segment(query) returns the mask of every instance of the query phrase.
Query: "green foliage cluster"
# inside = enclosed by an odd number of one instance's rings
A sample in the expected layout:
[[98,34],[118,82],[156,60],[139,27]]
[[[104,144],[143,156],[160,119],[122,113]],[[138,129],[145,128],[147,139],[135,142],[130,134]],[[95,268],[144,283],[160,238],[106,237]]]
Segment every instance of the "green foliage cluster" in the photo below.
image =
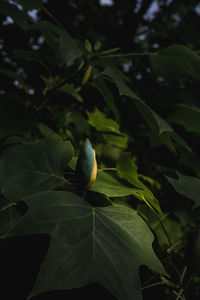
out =
[[[27,262],[28,284],[18,281],[20,299],[62,299],[62,295],[53,293],[78,289],[96,283],[109,292],[106,299],[133,300],[148,299],[160,294],[163,299],[197,300],[200,293],[200,168],[199,145],[200,123],[199,89],[200,71],[199,42],[194,28],[199,16],[196,9],[197,2],[185,3],[160,1],[160,13],[152,20],[145,19],[144,15],[152,2],[144,0],[138,12],[134,1],[117,1],[110,7],[102,6],[96,1],[71,1],[54,5],[54,1],[30,0],[5,1],[0,1],[0,17],[2,37],[0,51],[1,58],[0,117],[0,250],[1,256],[8,253],[2,273],[6,284],[15,284],[4,273],[7,268],[20,278],[20,268],[14,261],[18,256],[11,251],[21,243],[26,250],[29,237],[33,246],[28,255],[28,262],[34,258],[37,268]],[[91,188],[80,194],[76,178],[76,164],[81,148],[86,138],[90,139],[96,154],[98,169],[96,181]],[[181,17],[177,25],[172,22],[176,9]],[[68,18],[62,17],[62,7],[68,8]],[[135,26],[130,27],[133,11],[135,11]],[[8,268],[10,252],[13,256],[12,265]],[[32,18],[30,12],[37,12],[37,17]],[[187,28],[188,15],[193,16]],[[103,19],[108,29],[103,31]],[[165,42],[165,36],[169,37],[169,42]],[[11,291],[16,296],[16,288]],[[185,34],[179,38],[179,32]],[[88,17],[91,12],[95,17]]]

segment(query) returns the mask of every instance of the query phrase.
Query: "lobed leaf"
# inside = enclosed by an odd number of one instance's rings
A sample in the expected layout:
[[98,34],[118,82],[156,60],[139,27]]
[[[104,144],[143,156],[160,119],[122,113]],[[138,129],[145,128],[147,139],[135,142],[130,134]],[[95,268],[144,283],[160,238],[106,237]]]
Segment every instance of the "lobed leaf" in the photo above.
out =
[[66,182],[61,173],[73,157],[73,147],[69,141],[65,141],[55,140],[49,137],[29,144],[16,145],[5,150],[1,156],[0,161],[0,186],[4,195],[13,199],[18,200],[41,191],[54,189],[57,186]]
[[50,248],[42,265],[37,279],[30,297],[40,293],[52,290],[61,290],[71,289],[83,286],[93,282],[100,283],[120,300],[142,300],[142,294],[138,272],[140,265],[146,265],[160,273],[166,274],[164,268],[152,250],[153,235],[141,217],[132,210],[120,205],[101,207],[92,207],[77,195],[69,192],[51,191],[53,192],[43,192],[25,199],[26,204],[29,206],[29,210],[15,228],[9,232],[7,236],[48,233],[51,237]]

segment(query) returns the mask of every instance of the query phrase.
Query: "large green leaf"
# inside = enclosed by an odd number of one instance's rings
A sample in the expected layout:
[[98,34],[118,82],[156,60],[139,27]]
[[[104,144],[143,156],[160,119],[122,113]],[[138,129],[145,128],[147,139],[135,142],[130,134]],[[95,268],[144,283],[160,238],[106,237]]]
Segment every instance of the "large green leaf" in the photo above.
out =
[[135,104],[151,129],[156,135],[160,135],[165,132],[172,132],[173,130],[171,126],[147,105],[127,86],[122,77],[121,77],[110,67],[109,67],[104,70],[103,74],[108,76],[112,78],[115,82],[119,91],[120,95],[128,96],[129,97],[133,99]]
[[166,273],[152,249],[153,235],[141,217],[137,215],[134,211],[125,207],[118,205],[103,207],[92,207],[77,195],[69,192],[51,191],[53,192],[43,192],[25,199],[29,209],[23,218],[7,236],[48,233],[51,237],[50,247],[47,255],[42,265],[37,279],[32,292],[30,296],[50,290],[64,290],[80,287],[92,282],[97,282],[101,284],[112,293],[120,300],[141,300],[142,296],[138,271],[140,265],[147,265],[152,269],[160,273]]
[[162,118],[155,112],[143,101],[128,87],[120,74],[110,67],[109,67],[104,70],[103,74],[108,76],[112,78],[115,82],[119,91],[120,95],[128,96],[129,97],[133,99],[135,104],[142,115],[144,119],[153,133],[160,138],[160,139],[163,143],[167,145],[170,150],[176,152],[174,143],[179,145],[179,146],[183,147],[189,151],[192,151],[189,147],[181,137],[173,131],[173,128]]
[[200,178],[190,176],[182,175],[178,173],[177,172],[178,178],[179,179],[175,179],[171,177],[166,176],[167,179],[171,184],[177,192],[177,193],[195,201],[195,206],[200,206]]
[[133,160],[132,161],[131,154],[129,153],[124,153],[120,158],[117,163],[117,167],[127,181],[131,184],[139,189],[141,189],[141,191],[139,191],[139,194],[143,197],[155,208],[160,212],[161,212],[160,206],[158,201],[149,188],[146,186],[139,180],[137,172],[137,167]]
[[165,79],[171,83],[174,82],[179,82],[181,74],[185,74],[189,75],[198,80],[200,80],[200,59],[198,55],[193,51],[187,47],[179,44],[175,44],[168,47],[160,51],[158,55],[150,56],[150,61],[154,71],[157,75],[161,76]]
[[17,145],[6,149],[1,156],[0,161],[0,185],[3,194],[16,200],[21,200],[22,198],[44,190],[50,190],[67,181],[62,177],[62,172],[73,157],[73,147],[69,141],[62,142],[64,141],[55,140],[49,137],[30,144]]

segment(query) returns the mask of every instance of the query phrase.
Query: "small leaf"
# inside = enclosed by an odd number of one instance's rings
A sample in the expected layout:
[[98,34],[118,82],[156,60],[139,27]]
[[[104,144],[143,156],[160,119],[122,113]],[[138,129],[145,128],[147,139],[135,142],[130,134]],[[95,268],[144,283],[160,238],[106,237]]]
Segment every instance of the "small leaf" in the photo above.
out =
[[130,153],[124,153],[120,158],[117,163],[117,167],[127,181],[135,187],[136,187],[139,189],[141,189],[140,194],[141,195],[158,211],[161,212],[160,206],[158,201],[149,188],[147,187],[139,180],[137,172],[137,167],[131,158],[131,157]]
[[92,52],[92,46],[89,40],[87,38],[85,41],[85,46],[86,50],[90,53]]
[[94,45],[94,50],[97,51],[101,48],[102,44],[100,41],[96,41]]
[[118,300],[142,300],[142,294],[138,272],[140,265],[146,265],[157,272],[166,274],[165,270],[156,256],[152,248],[153,235],[141,217],[137,215],[134,211],[125,207],[118,205],[103,207],[92,207],[80,197],[75,194],[67,192],[54,191],[52,192],[43,192],[31,197],[24,199],[29,208],[23,219],[6,236],[48,233],[51,237],[51,244],[47,255],[42,265],[37,279],[30,297],[43,292],[54,290],[67,290],[83,286],[93,282],[99,283],[111,292]]
[[83,55],[83,53],[76,43],[74,39],[65,31],[61,30],[59,35],[60,37],[60,47],[61,57],[62,63],[66,63],[75,59],[78,58]]
[[121,133],[119,129],[119,124],[115,121],[109,118],[108,118],[101,112],[96,108],[94,112],[93,113],[87,112],[87,114],[89,119],[88,123],[92,126],[98,131],[102,133],[103,138],[109,143],[122,148],[126,148],[127,147],[127,143],[128,137],[124,134]]
[[195,201],[195,207],[198,206],[200,206],[200,196],[199,198],[200,192],[200,178],[190,176],[182,175],[178,173],[177,172],[178,178],[179,179],[175,179],[171,177],[165,176],[172,186],[173,186],[177,193],[186,197],[194,201]]
[[[42,21],[37,23],[30,26],[29,30],[41,30],[48,43],[55,48],[59,45],[59,49],[57,49],[59,52],[61,62],[59,63],[63,64],[73,60],[83,55],[83,53],[74,40],[68,33],[67,31],[62,29],[56,25],[54,25],[47,21]],[[50,38],[48,38],[49,33],[50,34]],[[56,35],[57,39],[55,40]]]
[[80,102],[82,102],[83,104],[84,101],[80,94],[78,93],[73,84],[66,84],[64,85],[60,88],[57,90],[59,91],[70,95]]
[[53,139],[57,140],[61,140],[61,136],[53,130],[50,127],[43,123],[40,123],[38,126],[38,128],[44,137],[51,137]]

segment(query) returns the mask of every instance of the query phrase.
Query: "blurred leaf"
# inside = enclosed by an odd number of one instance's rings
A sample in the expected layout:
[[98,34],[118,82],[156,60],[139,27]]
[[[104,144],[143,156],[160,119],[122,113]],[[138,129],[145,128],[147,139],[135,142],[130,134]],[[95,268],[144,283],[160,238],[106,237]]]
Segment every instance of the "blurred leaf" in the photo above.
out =
[[53,139],[57,140],[61,140],[61,139],[60,135],[53,130],[47,125],[43,123],[39,123],[38,127],[40,131],[44,137],[48,137],[48,136],[52,138]]
[[100,41],[96,41],[94,45],[94,50],[97,51],[101,48],[102,44]]
[[172,186],[173,186],[177,193],[195,201],[195,207],[198,206],[200,206],[200,196],[199,198],[200,192],[200,180],[199,178],[190,176],[182,175],[177,172],[178,178],[179,179],[175,179],[171,177],[165,176]]
[[32,128],[37,125],[37,122],[34,113],[27,109],[18,104],[16,95],[8,94],[10,95],[0,95],[0,138],[5,137],[11,135],[19,134],[24,135],[26,136],[30,134]]
[[85,41],[85,47],[90,54],[92,51],[92,46],[89,40],[87,38]]
[[[58,49],[60,56],[61,62],[59,63],[63,64],[73,60],[83,55],[83,54],[82,50],[78,47],[76,43],[73,39],[67,32],[67,31],[62,29],[56,25],[54,25],[47,21],[42,21],[32,25],[29,29],[32,30],[41,30],[45,38],[47,38],[47,42],[52,46],[56,48],[57,47],[57,43],[59,43],[59,49]],[[58,39],[54,40],[56,36]]]
[[200,268],[200,228],[198,225],[192,233],[191,233],[186,250],[186,257],[188,266],[192,271],[193,272],[197,272],[195,273],[199,274]]
[[172,127],[146,104],[126,85],[122,77],[117,73],[110,67],[109,67],[104,70],[103,74],[104,74],[110,77],[114,80],[116,85],[117,85],[120,95],[122,95],[130,97],[133,99],[135,104],[153,133],[158,136],[162,141],[162,142],[166,144],[170,150],[176,152],[173,140],[174,141],[181,146],[185,148],[189,151],[191,151],[191,150],[184,140],[174,132]]
[[186,166],[190,169],[192,169],[196,176],[199,177],[200,177],[200,158],[199,160],[198,156],[186,151],[185,152],[183,148],[180,154],[179,160],[178,162],[180,166]]
[[60,43],[61,61],[62,63],[66,63],[75,59],[83,55],[83,53],[76,43],[72,38],[66,31],[62,30],[59,35],[60,37]]
[[176,110],[169,115],[168,117],[168,121],[170,122],[179,124],[185,127],[185,129],[189,132],[195,132],[200,133],[200,109],[197,107],[193,105],[182,104],[178,104],[177,110]]
[[[9,230],[15,226],[15,225],[20,219],[22,217],[18,210],[17,211],[16,205],[12,205],[12,203],[6,203],[8,204],[3,207],[0,205],[0,237],[1,237],[6,234]],[[0,204],[3,202],[1,198],[0,200]]]
[[122,95],[130,97],[133,99],[135,104],[151,129],[156,135],[160,135],[165,132],[172,132],[173,130],[171,126],[147,105],[127,86],[123,79],[123,78],[120,77],[118,73],[114,72],[114,70],[110,67],[109,67],[104,70],[103,74],[108,76],[112,78],[115,82],[118,88],[120,95]]
[[94,84],[97,89],[102,95],[103,96],[105,101],[107,105],[111,110],[112,111],[114,116],[117,122],[118,120],[119,122],[120,116],[119,112],[115,104],[112,94],[105,83],[105,82],[100,76],[95,80],[95,84]]
[[166,274],[164,268],[152,249],[153,235],[141,217],[137,215],[134,211],[120,205],[116,205],[104,207],[92,207],[77,195],[69,192],[54,191],[52,192],[43,192],[25,199],[25,201],[29,208],[28,211],[23,218],[7,236],[48,233],[51,238],[51,242],[49,250],[41,267],[38,277],[31,293],[30,297],[40,293],[52,290],[67,290],[83,286],[93,282],[96,282],[101,284],[120,300],[130,299],[141,300],[141,294],[140,280],[138,272],[140,265],[146,265],[159,273]]
[[108,118],[101,112],[96,108],[94,112],[93,113],[87,112],[88,117],[89,119],[88,123],[92,126],[98,131],[101,132],[104,138],[107,142],[119,147],[124,148],[126,148],[127,144],[128,137],[120,132],[119,128],[119,124],[115,121],[109,118]]
[[43,3],[42,0],[16,0],[16,2],[20,3],[23,7],[23,8],[28,10],[35,9],[39,9],[43,7]]
[[45,190],[52,190],[57,186],[66,182],[61,173],[73,157],[73,147],[69,141],[62,142],[64,141],[55,140],[49,137],[30,144],[24,144],[10,147],[1,154],[0,163],[0,186],[4,195],[12,198],[10,199],[21,200],[25,197]]
[[84,102],[83,98],[81,96],[77,91],[73,84],[66,84],[64,85],[57,90],[70,95],[80,102]]
[[63,126],[68,128],[72,126],[76,128],[77,132],[78,132],[82,133],[87,134],[88,130],[88,126],[89,127],[86,119],[85,116],[82,115],[81,112],[77,111],[77,109],[69,109],[71,110],[66,110],[64,122]]
[[161,76],[169,82],[171,83],[175,82],[179,82],[181,74],[186,74],[200,81],[200,59],[198,55],[193,51],[189,48],[185,46],[177,44],[174,44],[162,50],[160,50],[158,55],[150,56],[150,61],[154,72],[159,76]]
[[16,59],[21,59],[25,61],[33,61],[41,63],[41,59],[38,53],[38,52],[29,51],[16,49],[13,52],[14,57],[18,58]]
[[31,19],[24,11],[20,10],[14,5],[7,2],[1,1],[0,4],[0,13],[10,17],[14,20],[14,22],[24,30],[27,30],[29,26],[28,21],[32,21]]
[[141,189],[140,194],[154,207],[157,211],[161,212],[160,206],[158,201],[149,188],[146,186],[139,180],[137,172],[137,167],[132,158],[130,153],[124,153],[120,158],[117,163],[117,169],[121,172],[123,176],[130,184],[139,189]]
[[8,70],[4,69],[1,69],[0,67],[0,73],[1,73],[8,77],[9,78],[14,79],[18,81],[24,86],[26,86],[26,84],[23,78],[15,72],[13,71]]

